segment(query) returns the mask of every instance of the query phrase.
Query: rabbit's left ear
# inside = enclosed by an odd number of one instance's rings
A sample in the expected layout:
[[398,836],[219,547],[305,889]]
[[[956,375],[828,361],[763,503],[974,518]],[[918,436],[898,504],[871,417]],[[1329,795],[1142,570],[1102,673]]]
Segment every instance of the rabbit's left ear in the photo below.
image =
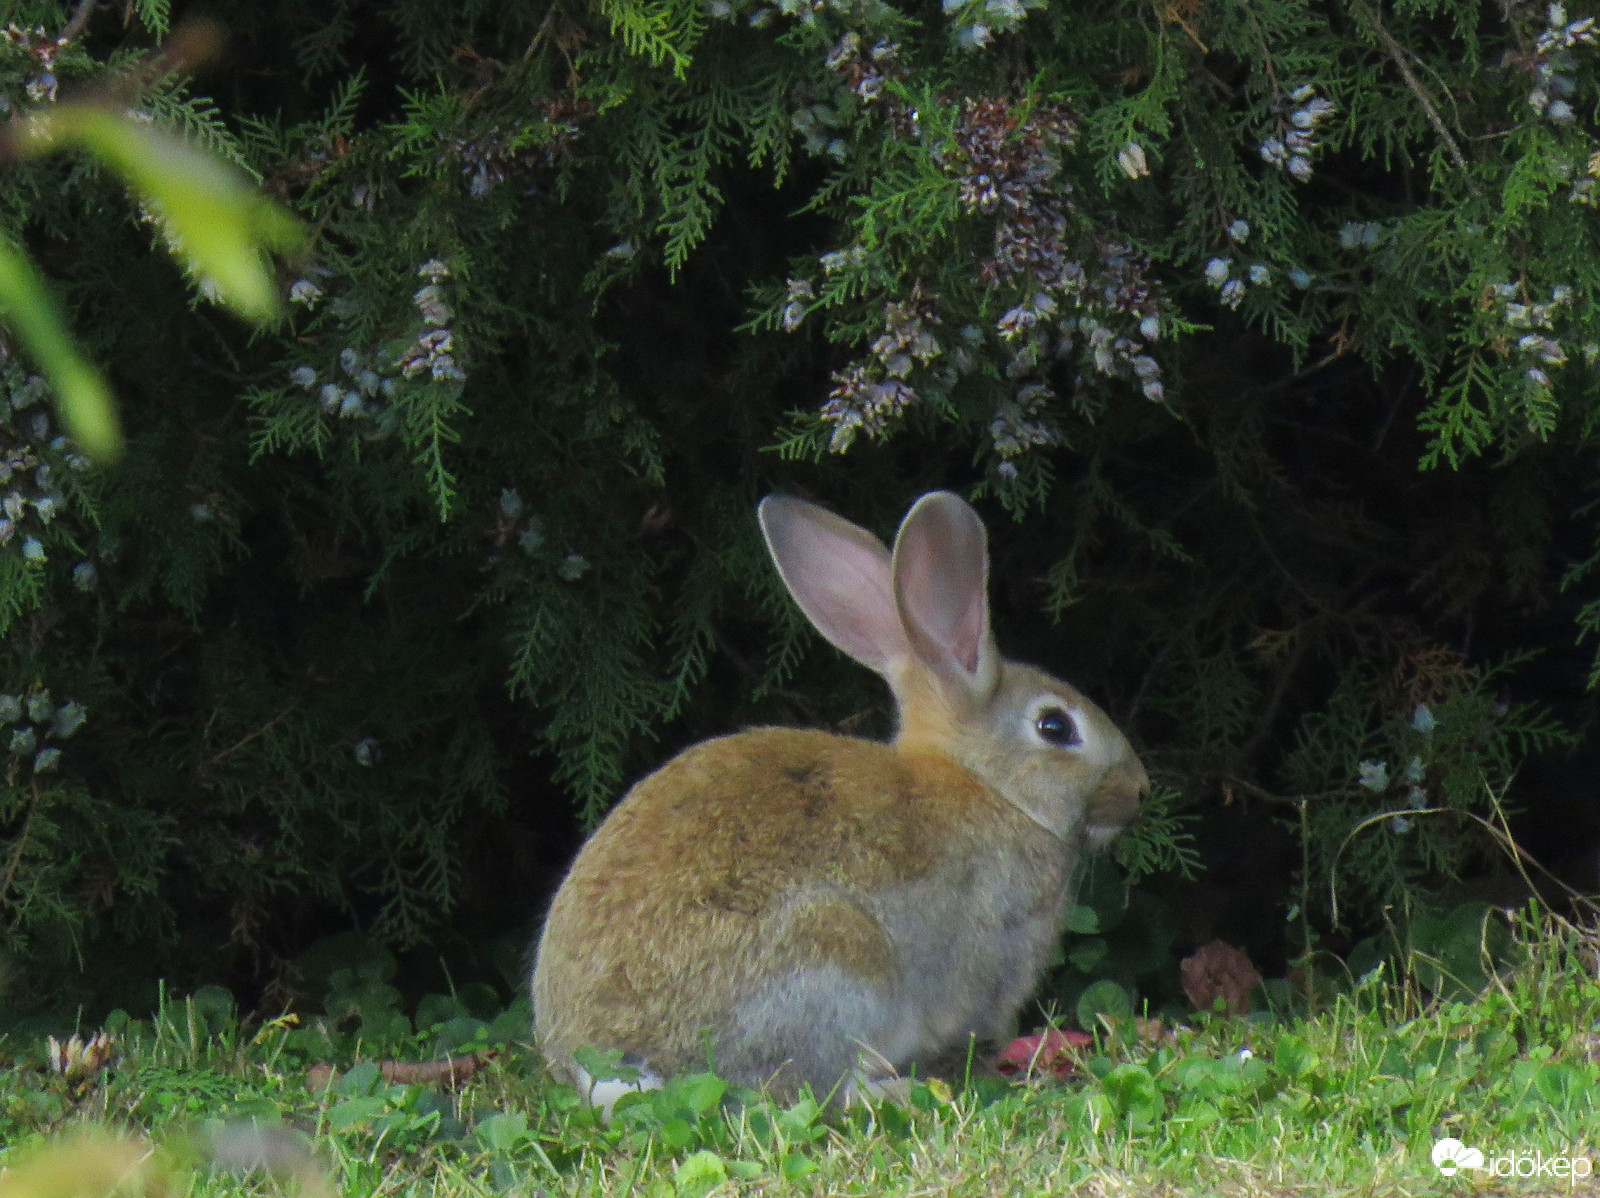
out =
[[875,535],[818,506],[790,496],[770,495],[759,504],[758,516],[767,546],[785,586],[814,627],[837,648],[887,680],[911,653],[895,606],[889,551]]
[[892,561],[894,596],[904,632],[917,658],[942,680],[978,702],[987,699],[999,679],[999,657],[990,628],[987,589],[988,560],[986,530],[974,509],[951,492],[932,492],[918,500],[903,521],[896,538]]

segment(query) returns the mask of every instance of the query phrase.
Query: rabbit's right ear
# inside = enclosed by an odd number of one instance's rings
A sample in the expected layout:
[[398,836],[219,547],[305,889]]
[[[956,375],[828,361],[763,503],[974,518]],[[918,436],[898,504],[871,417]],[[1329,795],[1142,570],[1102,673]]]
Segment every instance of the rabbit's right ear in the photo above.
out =
[[791,496],[770,495],[759,504],[758,516],[766,543],[785,586],[809,621],[829,642],[861,664],[888,678],[896,661],[906,659],[911,651],[902,628],[894,595],[890,552],[877,537],[823,508]]
[[958,495],[941,491],[922,495],[905,517],[896,539],[891,571],[904,633],[917,658],[945,683],[948,693],[973,701],[985,701],[998,682],[1000,659],[991,633],[987,593],[988,575],[987,535],[980,516]]

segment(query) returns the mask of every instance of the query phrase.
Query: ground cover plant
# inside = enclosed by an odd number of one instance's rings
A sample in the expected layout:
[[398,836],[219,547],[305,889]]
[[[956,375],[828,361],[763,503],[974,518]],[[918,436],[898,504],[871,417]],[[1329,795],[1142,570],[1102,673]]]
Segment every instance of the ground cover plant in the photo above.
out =
[[[437,995],[380,1031],[374,1013],[241,1022],[231,996],[217,988],[168,1000],[149,1019],[112,1018],[102,1041],[63,1047],[9,1042],[10,1063],[0,1078],[0,1191],[8,1198],[52,1198],[93,1193],[286,1194],[774,1194],[1413,1195],[1594,1192],[1586,1171],[1600,1158],[1600,1007],[1595,938],[1522,922],[1512,959],[1481,992],[1445,998],[1394,961],[1350,982],[1312,1017],[1199,1013],[1182,1022],[1100,1019],[1070,1078],[916,1083],[908,1105],[825,1113],[809,1098],[783,1108],[732,1091],[711,1073],[680,1076],[661,1091],[622,1101],[610,1126],[544,1076],[526,1039],[526,1007],[474,1014],[460,998]],[[1434,1145],[1447,1138],[1482,1153],[1485,1171],[1439,1169]]]

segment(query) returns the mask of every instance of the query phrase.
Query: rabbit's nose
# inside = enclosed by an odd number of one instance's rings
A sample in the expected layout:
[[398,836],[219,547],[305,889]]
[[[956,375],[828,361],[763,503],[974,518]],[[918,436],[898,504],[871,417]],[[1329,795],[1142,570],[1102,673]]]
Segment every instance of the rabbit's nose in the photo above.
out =
[[1094,828],[1120,830],[1136,817],[1141,803],[1150,797],[1150,780],[1141,762],[1135,757],[1131,756],[1108,773],[1088,805],[1088,823]]

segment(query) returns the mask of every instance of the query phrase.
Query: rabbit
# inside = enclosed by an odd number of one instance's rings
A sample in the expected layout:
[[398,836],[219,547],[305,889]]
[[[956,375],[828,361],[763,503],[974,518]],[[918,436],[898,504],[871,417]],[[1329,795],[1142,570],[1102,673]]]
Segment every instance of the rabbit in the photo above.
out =
[[[977,513],[953,492],[932,492],[917,499],[898,530],[892,554],[874,535],[807,501],[771,494],[757,508],[767,548],[790,595],[824,639],[887,681],[898,711],[898,731],[888,744],[810,729],[758,728],[696,743],[636,784],[580,850],[550,907],[536,950],[531,982],[536,1034],[550,1070],[606,1109],[627,1089],[657,1087],[674,1072],[710,1067],[727,1080],[791,1099],[806,1085],[817,1095],[874,1096],[908,1073],[966,1057],[971,1036],[987,1043],[1006,1036],[1056,946],[1080,852],[1103,847],[1133,818],[1150,782],[1140,759],[1104,712],[1071,686],[999,655],[989,626],[986,531]],[[584,1046],[621,1052],[639,1070],[632,1082],[590,1078],[573,1057]]]

